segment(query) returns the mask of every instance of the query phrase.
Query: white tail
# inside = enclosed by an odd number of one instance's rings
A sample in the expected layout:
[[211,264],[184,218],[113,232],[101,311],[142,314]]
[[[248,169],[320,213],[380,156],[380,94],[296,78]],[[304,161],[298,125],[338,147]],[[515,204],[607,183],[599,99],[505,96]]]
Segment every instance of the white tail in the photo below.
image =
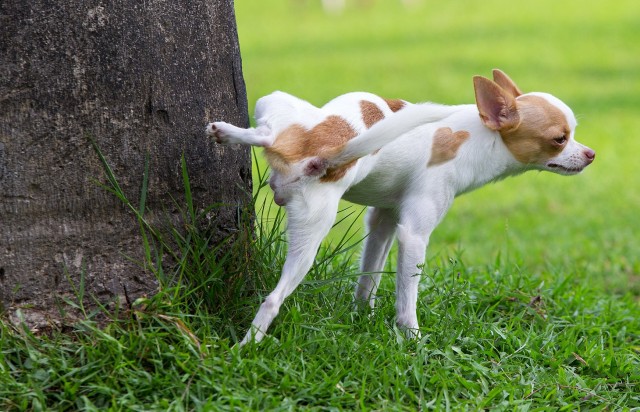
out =
[[385,145],[395,140],[404,134],[422,125],[438,121],[444,119],[460,109],[460,106],[448,106],[429,103],[422,103],[407,106],[376,123],[371,128],[347,142],[342,150],[336,156],[329,160],[330,167],[338,166],[370,154],[380,149]]

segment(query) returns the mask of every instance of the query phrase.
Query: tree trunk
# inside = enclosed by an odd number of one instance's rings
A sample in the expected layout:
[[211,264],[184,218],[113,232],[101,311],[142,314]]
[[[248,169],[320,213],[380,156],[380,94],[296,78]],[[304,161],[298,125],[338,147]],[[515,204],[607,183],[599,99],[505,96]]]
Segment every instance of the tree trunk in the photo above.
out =
[[188,166],[195,207],[202,208],[215,203],[225,203],[207,216],[222,238],[237,228],[238,209],[247,204],[251,190],[250,153],[245,149],[217,146],[203,135],[206,120],[220,119],[248,127],[247,105],[232,0],[191,0],[186,2],[167,0],[63,0],[49,1],[1,0],[0,9],[0,201],[0,301],[6,310],[11,307],[50,309],[58,296],[69,294],[83,273],[86,291],[104,301],[123,296],[126,291],[131,298],[157,290],[156,280],[133,261],[141,261],[143,249],[138,222],[116,197],[97,185],[96,181],[105,181],[103,168],[88,138],[94,138],[129,198],[138,200],[144,172],[145,158],[149,154],[149,187],[147,206],[152,220],[176,219],[176,204],[184,199],[180,163],[183,152]]

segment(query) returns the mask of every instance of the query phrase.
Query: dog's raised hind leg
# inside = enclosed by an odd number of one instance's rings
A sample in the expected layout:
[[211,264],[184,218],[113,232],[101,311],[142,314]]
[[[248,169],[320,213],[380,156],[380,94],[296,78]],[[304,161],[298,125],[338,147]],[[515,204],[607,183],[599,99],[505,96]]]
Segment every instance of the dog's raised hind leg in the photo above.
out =
[[263,147],[267,147],[272,145],[275,137],[273,136],[269,127],[263,125],[256,128],[250,128],[246,129],[235,126],[225,122],[214,122],[208,124],[205,130],[207,134],[215,139],[217,143],[226,144],[243,144]]

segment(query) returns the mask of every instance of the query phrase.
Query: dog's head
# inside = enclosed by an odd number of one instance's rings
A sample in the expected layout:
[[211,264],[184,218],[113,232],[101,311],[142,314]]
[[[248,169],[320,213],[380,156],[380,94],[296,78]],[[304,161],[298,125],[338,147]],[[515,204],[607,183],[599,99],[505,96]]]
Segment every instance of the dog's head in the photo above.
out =
[[492,130],[499,132],[506,146],[516,160],[528,168],[546,170],[565,175],[578,174],[595,159],[595,151],[577,142],[574,138],[575,129],[577,122],[573,113],[569,107],[554,96],[544,93],[530,93],[524,94],[506,74],[496,68],[493,72],[494,81],[477,75],[473,78],[477,105],[481,119],[485,126]]

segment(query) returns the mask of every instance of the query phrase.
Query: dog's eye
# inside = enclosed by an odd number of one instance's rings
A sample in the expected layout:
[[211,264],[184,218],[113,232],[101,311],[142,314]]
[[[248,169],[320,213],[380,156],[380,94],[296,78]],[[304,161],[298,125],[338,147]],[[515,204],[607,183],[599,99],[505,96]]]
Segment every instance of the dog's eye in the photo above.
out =
[[561,145],[565,144],[567,140],[566,135],[562,135],[564,136],[557,137],[553,139],[556,144]]

